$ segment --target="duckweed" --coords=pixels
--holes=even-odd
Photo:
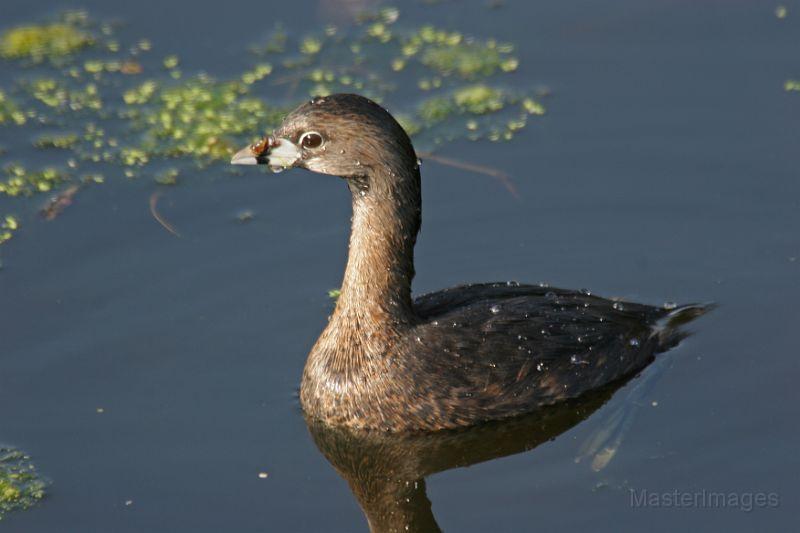
[[[481,84],[466,87],[456,90],[453,96],[456,105],[467,112],[479,115],[501,110],[505,105],[505,99],[503,93],[498,89]]]
[[[4,243],[11,239],[14,233],[19,227],[18,219],[13,215],[6,215],[0,224],[0,244]],[[2,476],[0,476],[0,492],[2,492]]]
[[[173,69],[177,67],[179,63],[179,58],[175,55],[170,55],[166,57],[165,57],[163,61],[163,64],[165,68],[169,69]]]
[[[313,55],[319,53],[322,48],[322,42],[320,39],[313,37],[307,37],[302,41],[300,45],[300,49],[301,53],[309,55]]]
[[[134,116],[137,123],[144,132],[144,145],[136,155],[157,155],[171,157],[189,156],[215,160],[223,160],[229,158],[232,151],[241,143],[243,138],[257,136],[264,128],[277,125],[288,108],[268,106],[263,100],[247,96],[249,84],[237,81],[218,82],[206,76],[198,76],[178,85],[166,88],[153,95],[153,105],[140,107]],[[137,157],[136,163],[127,164],[146,163],[146,157]]]
[[[400,123],[421,147],[465,136],[471,139],[507,140],[527,124],[526,115],[540,115],[544,113],[544,106],[527,94],[513,92],[492,84],[494,78],[515,71],[520,62],[513,54],[513,46],[491,39],[483,40],[428,25],[410,31],[398,26],[399,11],[395,7],[362,16],[354,35],[330,37],[328,32],[315,38],[306,38],[298,45],[304,55],[314,54],[313,58],[298,59],[290,58],[281,62],[284,68],[298,73],[280,76],[300,89],[307,88],[307,94],[322,96],[336,92],[360,92],[380,102],[391,104],[398,85],[393,80],[399,72],[406,72],[417,77],[417,88],[427,94],[411,108],[391,105]],[[456,120],[469,115],[486,117],[479,120]],[[465,87],[464,80],[471,81]]]
[[[269,63],[265,63],[257,65],[253,69],[242,74],[242,82],[249,85],[261,80],[267,76],[272,72],[272,67]]]
[[[30,508],[44,498],[47,484],[38,474],[29,457],[20,451],[8,448],[0,448],[0,521],[9,512]]]
[[[392,37],[392,33],[386,24],[381,22],[377,22],[370,25],[367,29],[367,35],[378,40],[382,43],[386,43],[390,41]]]
[[[142,73],[142,66],[138,62],[131,60],[91,60],[84,62],[83,69],[86,72],[93,75],[95,79],[99,79],[102,73],[114,73],[119,72],[130,75]],[[77,77],[77,73],[73,71],[73,77]]]
[[[788,92],[795,91],[800,91],[800,80],[796,80],[790,79],[785,82],[784,86],[784,90]]]
[[[420,62],[427,67],[445,76],[453,74],[466,79],[474,79],[494,75],[497,71],[510,72],[516,70],[519,64],[519,60],[510,55],[514,47],[509,44],[501,44],[494,40],[481,41],[466,37],[458,32],[450,32],[430,26],[425,26],[402,41],[402,54],[406,57],[418,57]]]
[[[74,147],[79,141],[78,136],[71,133],[65,134],[41,135],[33,143],[36,148],[46,148],[69,149]]]
[[[122,164],[128,166],[141,166],[149,162],[149,157],[146,151],[136,148],[123,148],[120,153],[120,159]]]
[[[444,96],[437,96],[424,100],[420,105],[418,111],[418,115],[424,122],[429,124],[441,122],[449,117],[458,110],[451,97]]]
[[[0,125],[7,123],[13,123],[17,125],[23,125],[27,121],[24,113],[19,108],[14,101],[8,98],[4,91],[0,90]]]
[[[356,22],[359,24],[363,24],[371,22],[380,21],[386,24],[392,24],[398,20],[400,13],[398,8],[391,6],[383,7],[376,11],[372,10],[366,10],[359,12],[356,16]]]
[[[179,172],[177,168],[170,168],[160,172],[156,174],[154,178],[156,182],[162,185],[177,185],[178,181]]]
[[[52,78],[42,78],[34,81],[26,86],[34,98],[49,107],[63,111],[100,110],[103,105],[99,94],[97,84],[89,83],[80,88],[72,89],[62,82]]]
[[[18,196],[29,196],[38,192],[48,192],[61,183],[68,180],[69,176],[65,173],[53,167],[47,167],[38,171],[30,171],[20,165],[13,164],[4,167],[5,180],[0,179],[0,194],[4,194],[11,197]]]
[[[544,106],[540,103],[536,101],[531,98],[526,98],[522,101],[522,105],[526,112],[533,115],[541,115],[545,114],[545,110]]]
[[[63,164],[34,170],[17,164],[7,165],[0,176],[0,195],[23,197],[52,190],[79,175],[82,181],[104,182],[97,165],[111,166],[110,177],[151,176],[159,184],[176,184],[187,162],[203,167],[217,161],[226,161],[234,150],[278,125],[286,113],[308,96],[357,91],[389,107],[420,150],[430,150],[438,144],[458,138],[508,140],[527,125],[530,116],[546,112],[533,91],[512,90],[508,78],[520,66],[511,45],[432,26],[403,27],[397,8],[385,8],[362,15],[354,29],[344,30],[331,26],[297,40],[278,25],[264,44],[252,47],[255,56],[270,56],[269,62],[255,60],[251,69],[224,80],[202,73],[182,74],[178,55],[154,56],[143,54],[156,46],[145,38],[128,45],[115,39],[112,25],[91,23],[83,12],[66,15],[56,24],[15,28],[0,36],[0,56],[7,59],[25,57],[37,62],[65,58],[69,62],[18,77],[13,99],[0,87],[0,125],[45,125],[50,131],[31,136],[38,149],[59,149],[68,153]],[[148,167],[161,165],[166,158],[181,158],[185,160],[156,173]],[[80,57],[80,51],[93,46],[92,57]],[[144,71],[156,73],[148,79],[135,78]],[[72,131],[62,131],[67,123]]]
[[[416,115],[419,121],[401,116],[400,121],[405,128],[408,120],[410,136],[447,122],[452,122],[455,117],[467,117],[463,123],[467,138],[474,140],[485,138],[493,141],[508,140],[512,139],[515,133],[527,126],[527,115],[540,115],[544,113],[544,106],[529,97],[520,99],[510,92],[483,84],[476,84],[457,89],[450,94],[432,97],[422,101],[418,107]],[[499,122],[491,118],[487,121],[486,116],[493,117],[496,113],[507,109],[517,109],[516,113],[504,122]],[[446,140],[459,136],[451,133],[445,136]],[[420,121],[426,127],[419,127]]]
[[[481,75],[487,76],[492,74],[505,63],[501,62],[499,54],[495,48],[486,48],[472,44],[456,46],[436,46],[428,48],[422,53],[420,60],[423,64],[445,75],[449,75],[455,73],[467,79],[473,79]],[[512,71],[514,67],[509,67]]]
[[[128,90],[123,93],[123,101],[129,105],[137,104],[139,105],[147,103],[155,93],[158,86],[156,82],[152,80],[149,80],[136,87]]]
[[[58,58],[71,55],[84,48],[94,44],[93,37],[73,24],[63,23],[56,23],[47,25],[30,25],[13,28],[3,33],[0,37],[0,57],[8,59],[29,59],[36,63],[40,63],[46,59]]]

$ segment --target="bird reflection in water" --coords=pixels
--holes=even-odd
[[[423,433],[397,434],[374,431],[362,431],[330,426],[307,418],[308,428],[316,445],[341,477],[345,479],[364,514],[371,532],[440,531],[427,496],[425,478],[432,474],[529,451],[567,431],[590,416],[608,401],[614,393],[628,381],[628,377],[577,399],[546,407],[527,415],[503,421],[496,421],[465,429]],[[641,396],[652,384],[652,377],[633,387],[621,406],[614,410],[608,420],[582,450],[582,454],[598,451],[596,458],[603,460],[602,453],[608,453],[606,443],[618,446],[621,441],[620,424],[625,428],[636,403],[631,396]],[[660,374],[653,371],[649,376]]]

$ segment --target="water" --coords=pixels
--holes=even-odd
[[[462,282],[515,279],[578,288],[648,303],[714,301],[720,307],[693,326],[698,333],[668,355],[669,361],[645,390],[630,424],[614,417],[627,406],[625,392],[555,439],[530,451],[432,474],[424,488],[439,526],[450,531],[588,530],[790,530],[796,527],[798,418],[795,396],[798,362],[793,332],[800,317],[800,186],[797,181],[800,95],[782,91],[784,80],[799,77],[800,3],[787,1],[787,19],[777,20],[774,5],[756,2],[511,2],[489,10],[482,1],[415,4],[401,11],[406,20],[437,23],[478,35],[498,35],[519,45],[519,85],[544,84],[553,90],[546,117],[533,122],[510,143],[452,143],[441,154],[505,171],[514,178],[519,200],[493,179],[430,162],[424,165],[424,227],[417,250],[417,292],[429,291]],[[147,204],[156,184],[145,180],[87,188],[54,223],[35,222],[3,249],[0,375],[0,440],[28,451],[53,484],[43,505],[4,518],[2,531],[347,531],[367,529],[364,516],[348,486],[315,447],[295,398],[304,359],[333,306],[326,292],[340,283],[349,221],[348,192],[338,179],[294,171],[260,179],[197,179],[162,193],[158,209],[184,236],[178,240],[152,219]],[[296,33],[322,26],[338,11],[332,4],[237,2],[107,3],[83,2],[98,17],[116,17],[181,57],[185,70],[202,68],[222,75],[242,71],[241,52],[279,18]],[[779,505],[759,508],[634,507],[630,491],[670,492],[776,493]],[[587,461],[575,462],[585,443],[604,430],[615,440],[622,426],[624,437],[608,463],[596,472]],[[33,20],[62,2],[4,3],[3,25]],[[253,210],[251,222],[239,225],[232,213]]]

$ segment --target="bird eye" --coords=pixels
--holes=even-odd
[[[315,132],[307,132],[301,136],[300,140],[300,144],[305,148],[317,148],[323,144],[323,138],[319,133]]]

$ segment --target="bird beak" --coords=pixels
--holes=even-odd
[[[238,165],[249,165],[264,164],[269,165],[272,170],[276,172],[294,166],[300,158],[301,154],[300,149],[292,142],[284,138],[276,138],[272,136],[268,136],[260,141],[237,152],[231,159],[231,164]]]

